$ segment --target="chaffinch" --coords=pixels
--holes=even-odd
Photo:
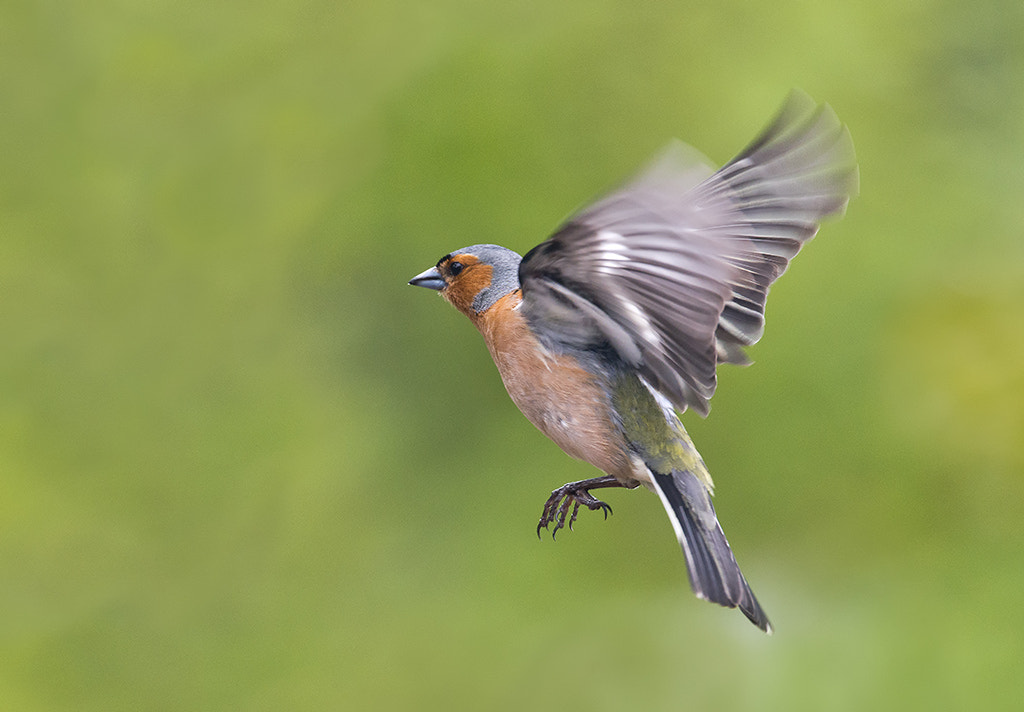
[[[676,142],[634,180],[575,215],[524,257],[504,247],[484,243],[453,251],[408,283],[436,290],[479,328],[510,396],[525,416],[569,455],[598,467],[605,475],[561,486],[547,499],[536,532],[553,524],[552,535],[568,524],[570,530],[581,506],[608,514],[612,509],[590,493],[598,488],[643,486],[659,495],[685,556],[691,586],[697,597],[739,609],[757,626],[770,634],[772,626],[737,565],[711,503],[714,483],[677,414],[690,408],[705,416],[715,387],[718,363],[749,364],[744,349],[762,337],[767,291],[825,217],[842,213],[859,180],[850,134],[827,105],[817,106],[805,94],[793,93],[775,120],[743,151],[718,171],[696,150]]]

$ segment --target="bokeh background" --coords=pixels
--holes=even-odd
[[[3,710],[333,710],[1018,709],[1024,696],[1024,317],[1024,6],[1017,0],[823,3],[817,2],[432,1],[66,2],[10,0],[0,7],[0,700]],[[724,368],[710,418],[684,417],[716,478],[718,511],[744,570],[778,630],[768,639],[738,614],[692,598],[679,549],[656,498],[643,492],[609,492],[614,517],[582,516],[574,532],[539,542],[533,528],[550,489],[595,474],[536,433],[509,401],[478,335],[451,307],[405,282],[451,249],[483,241],[527,251],[574,209],[622,179],[674,136],[724,163],[764,125],[793,86],[831,104],[852,131],[861,164],[861,192],[842,221],[826,225],[772,292],[766,339],[752,350],[753,368]]]

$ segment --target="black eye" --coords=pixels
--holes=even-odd
[[[449,262],[448,268],[450,273],[453,277],[459,275],[465,266],[461,262],[455,261]]]

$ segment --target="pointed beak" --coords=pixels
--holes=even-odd
[[[408,284],[427,288],[435,290],[442,290],[446,285],[443,278],[436,268],[432,267],[411,279]]]

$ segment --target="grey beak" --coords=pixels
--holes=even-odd
[[[432,267],[411,279],[408,284],[436,290],[440,290],[444,288],[446,284],[443,278],[436,268]]]

